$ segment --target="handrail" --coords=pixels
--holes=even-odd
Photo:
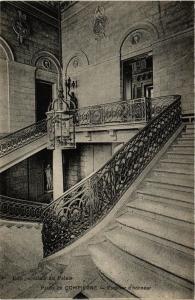
[[[43,136],[47,134],[47,120],[45,119],[30,125],[26,127],[12,133],[0,139],[0,157],[1,157],[32,142]]]
[[[38,202],[29,201],[21,199],[14,198],[3,195],[0,195],[0,216],[1,218],[5,218],[9,220],[17,220],[22,221],[37,222],[41,222],[42,218],[43,210],[46,208],[47,204]]]
[[[149,118],[148,112],[149,98],[139,98],[125,101],[119,101],[88,106],[79,108],[76,112],[76,126],[89,126],[102,125],[112,123],[116,123],[129,122],[133,123],[140,122],[146,122]]]
[[[76,110],[74,120],[76,120],[76,126],[90,126],[103,125],[111,123],[120,123],[124,122],[131,123],[146,122],[150,120],[151,116],[155,117],[154,116],[160,112],[163,107],[165,107],[165,102],[168,104],[173,98],[175,96],[166,96],[162,97],[158,97],[153,99],[145,98],[141,98],[125,101],[120,101],[85,107]],[[4,137],[0,138],[0,157],[8,154],[30,143],[47,134],[47,118],[38,122],[21,129],[10,134]]]
[[[89,177],[83,180],[67,191],[59,198],[51,202],[46,208],[43,214],[43,223],[42,236],[44,252],[44,257],[48,256],[60,250],[73,242],[89,230],[104,218],[113,207],[123,194],[162,147],[179,126],[181,122],[181,104],[179,95],[174,96],[160,97],[154,99],[151,109],[153,115],[153,119],[118,151],[114,155],[107,163],[96,172]],[[162,99],[166,100],[162,105]]]

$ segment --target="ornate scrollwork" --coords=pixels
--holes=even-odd
[[[100,124],[102,125],[110,123],[137,122],[143,122],[148,120],[148,115],[149,111],[147,110],[148,106],[149,99],[145,98],[132,99],[134,100],[113,102],[111,103],[103,104],[96,106],[83,107],[77,111],[77,126],[91,125],[95,125]]]
[[[30,27],[27,21],[27,17],[26,14],[25,14],[20,11],[18,11],[18,16],[16,20],[15,20],[13,25],[13,29],[17,36],[17,38],[20,44],[22,44],[24,40],[25,39],[29,36],[30,32]]]
[[[108,19],[107,18],[105,15],[105,12],[104,7],[100,6],[99,5],[96,9],[94,14],[94,18],[93,31],[95,35],[95,39],[98,40],[99,40],[105,37],[105,30]]]
[[[47,124],[46,120],[42,120],[38,122],[24,128],[6,136],[6,137],[0,139],[0,157],[1,157],[8,154],[9,153],[30,143],[47,134]]]
[[[162,108],[160,114],[156,115],[158,106],[157,102],[159,102],[160,98],[155,101],[153,109],[155,117],[117,152],[114,155],[105,165],[94,174],[79,183],[66,192],[58,199],[49,204],[44,212],[43,219],[43,224],[42,237],[44,248],[44,256],[50,255],[60,250],[73,242],[89,230],[101,220],[109,212],[124,193],[161,148],[181,124],[181,109],[180,96],[161,97]]]
[[[104,104],[100,105],[85,107],[78,110],[75,117],[77,126],[89,126],[102,125],[112,123],[135,122],[145,122],[149,120],[150,116],[154,117],[158,114],[175,99],[175,96],[164,96],[155,98],[150,101],[150,99],[144,98],[135,99],[128,101],[121,101]],[[51,143],[51,149],[54,149],[55,145],[53,141],[53,145],[52,143],[54,134],[52,123],[53,121],[51,117],[47,123],[47,120],[43,120],[26,127],[13,133],[8,135],[5,137],[0,139],[0,157],[1,157],[13,151],[26,145],[47,134],[47,129],[50,133],[50,139],[47,143]]]
[[[19,199],[12,198],[2,195],[0,195],[0,217],[12,220],[11,219],[23,221],[40,222],[42,221],[42,213],[46,206],[46,204],[33,202]]]

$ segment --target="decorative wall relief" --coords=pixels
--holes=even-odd
[[[20,11],[18,11],[18,16],[15,20],[13,25],[13,29],[17,36],[17,38],[20,44],[22,44],[25,38],[26,39],[30,34],[30,27],[27,21],[27,17],[26,14],[25,14]]]
[[[46,58],[42,60],[42,64],[43,68],[48,70],[49,69],[51,68],[51,63],[49,59]]]
[[[80,50],[80,51],[75,52],[69,60],[65,69],[66,69],[65,73],[67,74],[65,75],[72,77],[74,75],[78,75],[79,72],[84,68],[89,65],[89,61],[87,56],[84,52]]]
[[[106,26],[108,19],[105,15],[105,12],[104,7],[100,6],[98,6],[95,11],[94,16],[93,33],[95,34],[95,38],[96,40],[100,40],[106,36],[105,32]]]
[[[53,73],[57,73],[57,71],[56,67],[52,61],[47,57],[43,57],[45,56],[41,57],[37,60],[36,65],[37,68],[42,69],[46,71],[52,72]]]
[[[76,69],[82,66],[82,62],[78,59],[80,58],[76,56],[72,61],[72,66],[75,70]]]
[[[140,41],[142,37],[142,33],[138,31],[136,32],[131,35],[130,36],[130,41],[132,45],[138,44]]]

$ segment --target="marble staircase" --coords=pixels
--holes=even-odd
[[[105,232],[106,241],[90,246],[90,251],[94,262],[101,272],[111,280],[137,297],[144,298],[193,299],[193,285],[194,275],[193,271],[194,251],[193,229],[194,215],[194,177],[193,173],[194,169],[194,124],[188,126],[171,146],[153,170],[140,186],[136,192],[134,199],[130,199],[122,213],[121,211],[115,221],[116,225],[112,230]]]

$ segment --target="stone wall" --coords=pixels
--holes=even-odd
[[[5,108],[9,106],[8,111],[7,126],[5,129],[5,125],[0,127],[1,133],[7,132],[12,132],[35,122],[35,79],[38,78],[55,84],[54,89],[56,89],[58,85],[58,78],[57,74],[58,70],[53,67],[53,62],[59,58],[59,32],[56,25],[49,24],[41,18],[32,9],[26,12],[25,3],[23,4],[24,10],[15,6],[20,5],[9,2],[1,2],[0,33],[0,46],[4,48],[4,43],[6,46],[5,53],[7,49],[11,52],[11,58],[7,55],[6,61],[8,66],[7,75],[9,83],[9,94],[4,99],[4,110],[0,110],[0,119],[5,120]],[[20,42],[13,27],[15,23],[19,18],[19,10],[29,26],[29,35]],[[45,58],[50,61],[51,65],[48,68],[43,66],[43,61]],[[3,67],[1,66],[1,72],[3,71]],[[39,69],[43,72],[38,72]]]
[[[67,150],[63,151],[63,164],[64,182],[64,190],[66,190],[73,186],[82,179],[81,176],[81,165],[80,163],[81,159],[80,154],[80,150],[78,146],[77,149],[73,150]]]
[[[48,51],[52,53],[58,58],[59,52],[59,37],[58,30],[56,27],[44,22],[37,17],[36,10],[33,15],[31,13],[27,13],[23,10],[18,8],[13,4],[9,2],[5,1],[1,4],[1,16],[0,20],[1,24],[1,35],[7,42],[10,46],[14,54],[15,60],[20,63],[30,65],[32,64],[32,58],[34,54],[39,52],[43,50]],[[23,15],[26,14],[26,21],[29,26],[29,30],[30,32],[27,38],[26,37],[21,45],[17,39],[17,35],[13,28],[14,23],[18,18],[18,11],[21,11]]]
[[[5,134],[9,132],[9,101],[7,101],[9,93],[8,90],[9,89],[8,84],[8,65],[6,60],[0,58],[0,74],[1,72],[0,81],[0,105],[1,109],[0,118],[0,132],[1,134]]]
[[[49,197],[47,197],[46,188],[46,181],[44,169],[49,162],[51,165],[51,151],[44,150],[28,158],[17,164],[0,174],[0,180],[1,186],[0,193],[7,196],[15,198],[27,200],[45,202],[43,201],[48,201]]]
[[[162,1],[151,1],[147,2],[141,1],[126,1],[128,2],[110,1],[101,2],[95,1],[89,2],[78,2],[63,13],[62,20],[62,41],[63,53],[64,73],[79,82],[76,92],[78,101],[80,107],[119,100],[123,97],[122,92],[122,69],[121,62],[127,59],[152,51],[153,58],[154,96],[172,94],[182,94],[182,102],[183,112],[187,113],[193,111],[193,56],[193,2],[172,1],[168,2]],[[98,5],[100,8],[98,12]]]
[[[77,149],[73,150],[68,150],[64,151],[64,162],[63,166],[64,172],[64,190],[66,190],[73,186],[80,181],[101,167],[105,162],[111,158],[113,150],[112,149],[112,144],[106,144],[100,143],[102,144],[78,144]]]

